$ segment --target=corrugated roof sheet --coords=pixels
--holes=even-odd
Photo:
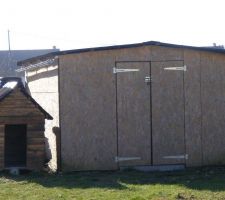
[[[13,76],[19,76],[19,74],[14,71],[17,69],[17,62],[19,61],[46,54],[53,52],[59,51],[59,49],[42,49],[38,50],[11,50],[11,52],[9,56],[9,51],[0,51],[0,77]]]

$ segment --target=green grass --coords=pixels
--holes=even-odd
[[[199,169],[176,172],[156,173],[146,173],[133,171],[115,172],[94,172],[76,173],[51,175],[42,173],[33,173],[17,176],[12,176],[5,174],[0,174],[0,199],[16,199],[49,200],[77,199],[78,200],[98,200],[105,199],[109,200],[114,199],[146,200],[155,199],[159,200],[170,199],[218,199],[225,199],[225,168],[207,168],[203,169]]]

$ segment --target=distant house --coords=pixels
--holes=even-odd
[[[48,49],[30,50],[11,50],[10,52],[5,50],[4,51],[0,51],[0,77],[13,76],[21,76],[23,75],[15,71],[17,68],[17,62],[22,60],[38,56],[53,52],[59,51],[59,49],[54,48],[52,49]]]
[[[64,171],[99,170],[114,170],[126,167],[136,167],[144,169],[151,169],[163,167],[187,167],[217,165],[225,165],[225,53],[225,49],[208,47],[195,47],[169,44],[151,41],[144,43],[125,45],[63,51],[51,53],[17,63],[21,67],[20,71],[26,71],[27,84],[31,95],[54,119],[45,123],[45,136],[48,140],[51,153],[51,166],[55,167],[57,157],[59,166]],[[56,139],[61,133],[61,145]],[[56,147],[60,147],[55,154]]]
[[[215,43],[213,43],[213,46],[205,46],[202,48],[208,48],[219,49],[223,49],[224,51],[224,45],[218,45]]]

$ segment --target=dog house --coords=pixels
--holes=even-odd
[[[20,78],[9,77],[11,78],[4,78],[0,79],[0,169],[20,168],[24,169],[35,170],[41,170],[43,167],[45,159],[45,142],[44,131],[45,119],[52,119],[52,117],[32,98],[26,90]]]

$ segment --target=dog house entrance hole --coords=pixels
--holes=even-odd
[[[27,126],[23,124],[24,125],[18,124],[20,125],[6,125],[5,128],[5,167],[25,167],[26,165],[26,146],[27,141],[26,140],[27,130]]]

